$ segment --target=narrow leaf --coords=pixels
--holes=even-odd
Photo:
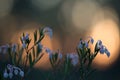
[[[36,43],[37,39],[37,29],[34,33],[34,45]]]

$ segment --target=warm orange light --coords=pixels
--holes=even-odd
[[[55,34],[52,39],[48,38],[50,37],[46,35],[42,41],[41,43],[45,46],[51,49],[52,50],[56,50],[61,48],[59,41],[59,39]],[[31,40],[32,38],[32,41],[29,47],[31,47],[32,46],[34,42],[33,43],[34,40],[33,33],[35,30],[35,28],[33,28],[29,29],[20,31],[14,35],[11,41],[11,42],[15,42],[20,43],[20,39],[19,39],[21,35],[22,37],[23,32],[26,33],[30,34],[29,38],[30,37]],[[42,59],[40,61],[39,60],[35,66],[35,68],[38,68],[49,69],[51,66],[49,62],[49,57],[47,53],[42,57]],[[17,35],[17,36],[16,37],[16,35]]]
[[[119,36],[120,38],[119,33],[118,25],[114,22],[114,21],[110,19],[106,19],[106,20],[101,21],[96,24],[93,28],[91,35],[95,40],[95,41],[100,40],[102,40],[104,45],[107,47],[110,52],[111,53],[109,58],[104,54],[105,55],[98,54],[94,61],[94,65],[95,63],[94,67],[101,68],[106,68],[114,63],[117,58],[118,58],[119,54],[118,49],[119,51],[120,41]]]

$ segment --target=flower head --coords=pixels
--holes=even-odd
[[[8,50],[9,46],[7,43],[6,45],[4,45],[0,46],[0,53],[6,54]]]
[[[79,58],[77,54],[71,53],[72,54],[67,54],[67,59],[70,59],[71,60],[71,64],[74,66],[76,66],[79,61],[78,58]]]
[[[23,42],[22,46],[25,50],[26,46],[26,44],[27,43]]]
[[[102,41],[100,40],[98,40],[96,44],[97,44],[97,49],[101,49],[100,48],[102,45]]]
[[[24,77],[24,72],[23,71],[19,71],[21,72],[19,73],[21,77]]]
[[[17,74],[19,73],[17,69],[15,69],[14,72],[15,75],[19,75]]]
[[[3,77],[6,78],[8,78],[8,74],[6,68],[3,74]]]
[[[50,60],[52,58],[53,52],[53,51],[46,47],[45,50],[46,53],[48,53]]]
[[[43,50],[43,46],[40,42],[38,45],[38,53],[39,53]]]
[[[51,39],[53,35],[52,29],[48,27],[46,27],[43,29],[43,33],[49,36],[50,36]]]
[[[17,44],[12,44],[12,52],[15,53],[16,52]]]
[[[29,34],[27,32],[25,36],[24,33],[21,39],[22,43],[22,47],[25,48],[28,46],[26,45],[30,43]]]
[[[80,41],[78,45],[79,50],[80,49],[81,49],[85,48],[83,47],[88,48],[88,42],[81,40]]]
[[[29,39],[29,34],[27,32],[25,36],[22,36],[22,41],[30,40]]]
[[[5,68],[4,75],[3,73],[4,78],[8,78],[12,79],[14,77],[12,76],[18,75],[18,72],[22,78],[23,76],[24,78],[24,72],[18,67],[13,66],[15,65],[8,64],[6,70]]]
[[[11,71],[8,75],[11,80],[13,76],[13,73]]]
[[[93,45],[94,41],[94,40],[91,36],[90,38],[90,41]]]
[[[98,50],[99,50],[101,54],[104,54],[105,53],[109,58],[110,54],[110,53],[107,48],[103,45],[101,40],[98,40],[96,44],[98,46],[96,46]]]

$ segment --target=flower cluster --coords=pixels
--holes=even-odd
[[[15,53],[17,50],[17,44],[13,44],[11,45],[8,44],[0,46],[0,53],[5,54],[9,52],[10,51],[12,52],[10,53]]]
[[[107,48],[103,45],[101,40],[98,40],[95,47],[95,51],[97,51],[98,53],[98,51],[102,54],[106,53],[106,54],[109,58],[110,54],[110,53]],[[89,48],[89,41],[92,45],[94,43],[94,39],[92,37],[88,37],[91,38],[87,41],[82,40],[81,38],[77,48],[83,50],[81,49],[88,48]]]
[[[0,46],[0,53],[3,53],[4,54],[8,52],[9,45],[7,44],[5,45]]]
[[[106,54],[109,58],[110,54],[110,53],[107,48],[103,45],[101,40],[98,40],[96,44],[96,49],[100,51],[101,54],[107,53]]]
[[[94,43],[94,39],[92,37],[88,37],[91,39],[87,41],[83,41],[85,40],[80,39],[78,46],[78,48],[83,49],[84,48],[88,48],[88,44],[89,42],[93,44]]]
[[[24,32],[22,38],[21,36],[22,47],[25,48],[27,47],[27,44],[28,46],[31,40],[29,38],[29,34],[28,33],[24,34]]]
[[[14,77],[12,76],[17,76],[24,77],[24,71],[23,71],[18,67],[16,67],[13,65],[8,64],[6,69],[4,70],[3,77],[6,78],[12,79]]]
[[[98,40],[95,47],[94,52],[91,52],[91,50],[89,46],[89,44],[93,44],[94,43],[94,39],[92,37],[88,37],[87,40],[80,39],[80,40],[77,46],[76,51],[77,52],[72,53],[68,53],[64,55],[62,54],[60,50],[54,51],[45,46],[41,44],[41,42],[46,34],[47,35],[51,38],[52,38],[53,34],[52,29],[48,27],[46,27],[41,29],[40,28],[39,33],[37,29],[34,33],[34,39],[31,39],[30,38],[28,33],[24,34],[23,32],[23,34],[20,38],[22,45],[23,46],[20,46],[16,44],[8,44],[0,46],[0,53],[5,54],[5,53],[9,53],[10,63],[14,65],[12,65],[8,64],[4,71],[3,76],[4,78],[8,79],[12,79],[16,76],[18,76],[22,78],[26,78],[24,76],[29,73],[29,72],[34,66],[43,56],[46,52],[48,54],[50,63],[51,63],[52,69],[56,71],[55,72],[53,71],[54,75],[58,68],[55,67],[60,67],[59,71],[60,69],[61,71],[59,72],[62,72],[64,77],[63,76],[63,80],[69,80],[65,78],[70,74],[72,68],[77,67],[75,68],[79,68],[76,70],[79,70],[81,76],[80,79],[82,80],[86,80],[87,75],[90,73],[91,73],[90,67],[92,63],[92,62],[98,53],[103,54],[105,53],[108,57],[110,56],[110,52],[108,50],[103,44],[101,40]],[[31,40],[34,40],[34,42],[32,46],[29,46]],[[17,64],[17,66],[21,65],[24,70],[24,71],[22,70],[18,67],[16,67]],[[26,65],[28,64],[29,66]],[[56,80],[55,78],[53,79]],[[39,34],[39,38],[38,36]],[[55,77],[57,76],[53,76]],[[51,80],[53,80],[52,78]],[[61,63],[63,64],[60,64]]]
[[[75,66],[78,64],[79,60],[79,58],[77,54],[75,53],[69,53],[71,54],[67,54],[67,60],[71,60],[72,65]]]
[[[53,35],[53,32],[51,28],[47,27],[46,26],[43,30],[43,34],[45,34],[49,36],[51,39]]]
[[[46,54],[47,52],[48,54],[50,59],[52,59],[54,56],[54,54],[57,54],[59,59],[62,59],[62,52],[61,54],[59,50],[56,52],[54,52],[48,48],[45,47]]]

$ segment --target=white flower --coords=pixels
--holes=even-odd
[[[51,38],[52,38],[53,34],[52,29],[48,27],[46,27],[43,29],[43,33],[47,35]]]
[[[77,65],[78,61],[78,60],[79,59],[75,58],[71,60],[71,62],[73,66]]]
[[[18,75],[18,70],[16,68],[14,71],[15,76],[16,75]]]
[[[53,52],[48,48],[46,46],[45,51],[49,54],[51,54]]]
[[[19,73],[21,77],[24,77],[24,72],[23,71],[19,71],[21,72]]]
[[[67,54],[67,59],[71,59],[71,63],[73,66],[77,65],[78,61],[79,61],[78,58],[79,58],[77,54],[71,53],[72,54]]]
[[[13,73],[11,72],[8,74],[10,79],[12,79],[13,75]]]
[[[3,76],[5,78],[9,77],[8,76],[7,70],[5,69]]]

